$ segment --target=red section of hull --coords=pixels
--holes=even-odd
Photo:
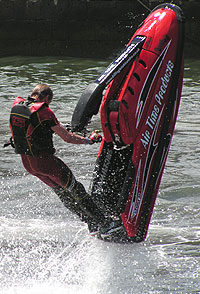
[[[149,15],[141,28],[136,31],[130,42],[138,35],[146,36],[146,39],[143,48],[138,57],[133,63],[125,81],[120,90],[119,88],[130,65],[125,68],[124,73],[120,74],[109,86],[104,97],[101,108],[101,118],[104,135],[106,141],[110,143],[113,139],[107,126],[107,110],[109,101],[112,100],[114,95],[118,95],[117,100],[120,101],[124,101],[120,104],[119,115],[120,125],[123,130],[120,134],[122,141],[126,144],[130,144],[134,142],[138,134],[137,130],[139,130],[146,116],[145,112],[141,118],[141,108],[148,107],[151,102],[154,93],[159,92],[161,84],[160,78],[169,71],[169,75],[171,78],[172,71],[170,67],[167,68],[167,64],[169,60],[174,64],[176,59],[178,34],[178,25],[176,15],[174,11],[170,9],[160,9]],[[147,99],[143,102],[147,105],[142,105],[143,101],[139,101],[143,90],[148,81],[150,72],[163,51],[163,56],[158,68],[156,68],[157,72],[154,72],[155,76],[150,79],[148,86],[150,87]],[[127,102],[129,107],[127,108],[124,102],[125,101]],[[170,85],[168,85],[168,91],[169,93]],[[163,84],[170,84],[168,81]],[[136,103],[135,99],[138,99],[138,103]],[[169,94],[165,93],[166,98]]]

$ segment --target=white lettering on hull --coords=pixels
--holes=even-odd
[[[172,61],[170,60],[169,60],[166,66],[166,70],[164,76],[162,76],[160,80],[161,82],[161,84],[159,90],[155,95],[155,97],[154,97],[156,102],[150,115],[147,117],[145,125],[148,127],[142,134],[140,140],[144,148],[147,149],[147,147],[149,143],[160,112],[163,100],[167,91],[169,84],[170,80],[173,70],[174,65]]]

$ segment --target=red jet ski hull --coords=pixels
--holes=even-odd
[[[91,196],[106,216],[116,218],[121,217],[124,227],[123,238],[134,242],[143,241],[146,237],[155,202],[164,168],[173,134],[179,107],[182,87],[183,71],[184,18],[180,8],[172,4],[163,4],[156,7],[149,15],[140,26],[131,39],[126,49],[107,69],[96,81],[80,100],[71,125],[83,127],[92,115],[97,113],[101,105],[101,122],[104,136],[98,155],[95,168]],[[101,104],[100,92],[106,84],[107,88]],[[88,95],[91,89],[90,99]],[[134,54],[130,53],[133,48]]]
[[[119,197],[114,202],[110,200],[113,216],[120,214],[127,234],[129,238],[139,242],[145,239],[159,187],[174,130],[180,101],[183,76],[183,22],[178,21],[178,17],[172,6],[162,5],[149,15],[142,25],[133,36],[132,40],[137,36],[145,36],[146,38],[140,53],[133,63],[128,65],[109,85],[104,97],[101,107],[101,119],[104,137],[98,156],[96,171],[101,173],[94,178],[93,196],[95,200],[100,194],[95,192],[100,190],[104,195],[100,202],[108,202],[106,209],[109,213],[109,200],[104,198],[112,197],[113,193]],[[110,177],[116,177],[116,183],[120,175],[119,166],[114,171],[107,168],[107,173],[102,168],[106,160],[108,166],[121,155],[124,159],[118,164],[124,169],[123,180],[119,186],[114,184]],[[111,187],[109,193],[107,186],[111,184],[117,187],[117,191]],[[102,174],[104,178],[98,181]],[[130,161],[125,157],[130,156]],[[112,148],[116,148],[112,153]],[[102,164],[102,155],[104,159]]]

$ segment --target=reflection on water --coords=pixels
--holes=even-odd
[[[200,204],[199,200],[200,188],[199,180],[200,176],[200,149],[199,145],[200,127],[199,103],[200,83],[200,60],[186,60],[183,91],[179,114],[173,139],[160,189],[151,223],[147,240],[140,244],[115,244],[103,242],[92,238],[88,235],[86,225],[82,223],[65,209],[50,189],[24,171],[19,158],[10,148],[3,149],[2,145],[10,136],[8,124],[10,107],[15,96],[27,97],[35,85],[40,82],[48,83],[54,89],[54,99],[50,107],[56,112],[57,117],[64,123],[70,122],[72,113],[80,95],[88,84],[96,79],[108,63],[100,60],[41,58],[12,57],[0,59],[0,93],[2,105],[0,120],[0,146],[1,150],[0,165],[0,205],[0,289],[2,294],[21,293],[31,294],[58,293],[87,293],[92,294],[117,293],[200,293],[200,256],[199,251],[200,241]],[[96,157],[98,150],[98,146],[72,146],[63,142],[59,138],[55,138],[55,143],[58,155],[69,165],[79,180],[83,182],[88,190]],[[98,114],[88,128],[92,129],[101,127]]]

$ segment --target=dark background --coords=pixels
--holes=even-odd
[[[30,56],[70,56],[100,58],[107,58],[123,47],[131,37],[138,26],[148,14],[149,10],[161,3],[169,2],[171,1],[137,0],[106,0],[102,1],[98,0],[0,0],[0,57],[17,55]],[[200,45],[200,35],[199,31],[200,19],[199,15],[200,7],[200,1],[186,0],[184,1],[172,1],[183,9],[186,19],[186,34],[185,53],[186,57],[199,57]]]

